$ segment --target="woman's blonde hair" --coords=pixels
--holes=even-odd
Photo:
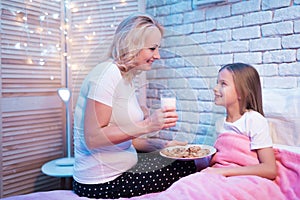
[[[163,27],[154,19],[150,15],[143,13],[134,13],[122,21],[116,29],[112,44],[109,53],[109,57],[112,58],[119,68],[122,74],[125,79],[130,80],[139,72],[133,68],[135,67],[134,59],[138,54],[144,47],[147,34],[150,28],[157,27],[163,36]]]
[[[242,63],[235,63],[233,64],[228,64],[222,67],[219,71],[219,72],[225,69],[226,69],[232,73],[234,82],[235,84],[236,90],[240,98],[239,105],[240,103],[240,114],[244,113],[246,109],[251,109],[256,111],[264,115],[262,103],[262,92],[260,78],[258,73],[256,69],[250,65]]]

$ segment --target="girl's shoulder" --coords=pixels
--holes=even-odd
[[[260,113],[256,111],[252,110],[249,110],[245,112],[244,115],[248,117],[246,118],[252,118],[265,119],[265,117]]]
[[[265,125],[269,123],[268,122],[266,118],[260,113],[256,111],[252,110],[247,111],[244,115],[245,115],[245,118],[246,122],[251,124],[256,127],[265,126],[267,126]]]

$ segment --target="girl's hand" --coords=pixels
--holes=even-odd
[[[227,169],[223,168],[218,168],[208,167],[202,170],[201,171],[201,172],[215,174],[219,174],[225,176],[225,170]]]

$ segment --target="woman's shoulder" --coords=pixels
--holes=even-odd
[[[97,64],[94,68],[94,70],[101,71],[108,71],[106,70],[118,72],[119,70],[117,66],[113,61],[109,60],[105,61],[104,61]]]
[[[91,77],[88,79],[99,79],[100,77],[104,77],[109,78],[107,77],[116,78],[119,80],[121,76],[121,73],[119,69],[116,64],[111,61],[106,61],[98,64],[89,72],[88,77]],[[92,78],[93,77],[95,78]]]

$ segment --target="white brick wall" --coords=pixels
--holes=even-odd
[[[291,21],[283,21],[285,22],[274,23],[263,25],[261,27],[262,36],[266,37],[269,36],[276,35],[293,34],[293,22]]]
[[[172,138],[183,139],[192,142],[212,144],[214,139],[214,124],[216,119],[224,114],[224,108],[215,106],[213,102],[213,88],[215,84],[218,70],[222,65],[234,62],[246,62],[256,67],[261,76],[262,83],[264,88],[291,88],[300,87],[300,0],[228,0],[224,3],[201,6],[193,6],[192,0],[153,0],[147,2],[147,12],[153,15],[165,26],[166,32],[162,45],[162,58],[154,68],[146,74],[150,84],[148,91],[148,105],[153,108],[159,106],[159,89],[166,88],[176,91],[178,110],[180,119],[176,127],[159,133],[161,137]]]

